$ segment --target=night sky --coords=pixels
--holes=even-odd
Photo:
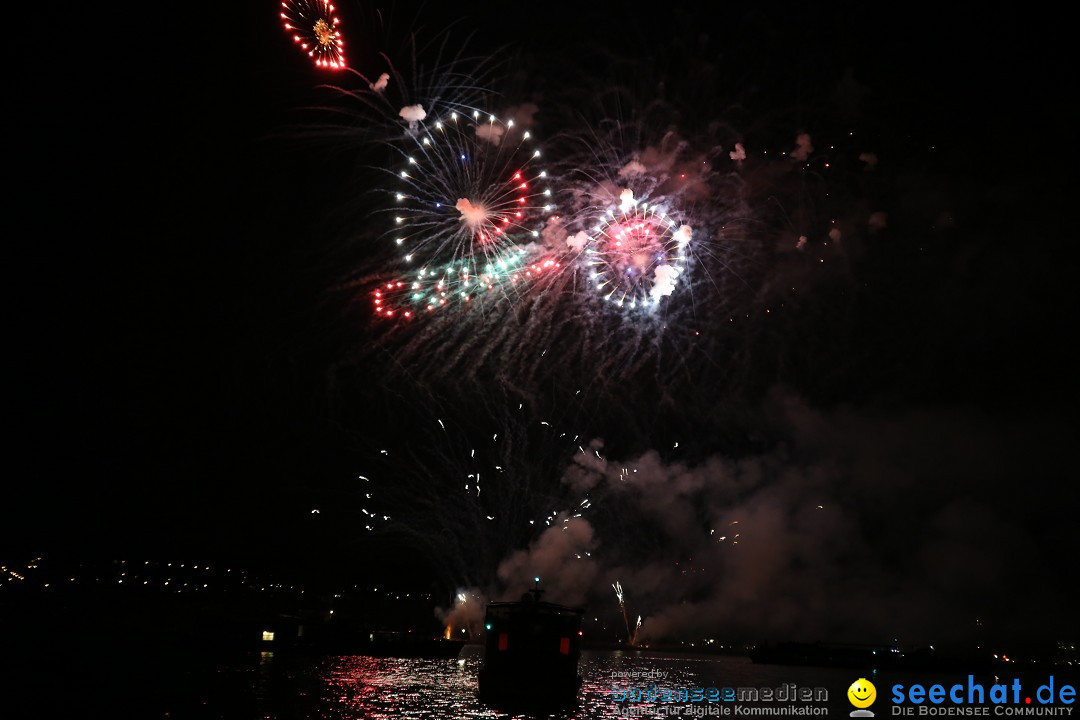
[[[437,332],[391,332],[372,317],[364,279],[377,276],[386,256],[371,165],[386,164],[379,128],[323,84],[361,82],[315,69],[283,34],[272,2],[36,10],[33,33],[21,27],[8,44],[7,203],[7,446],[0,543],[6,559],[33,556],[219,559],[325,586],[368,580],[513,593],[542,569],[566,602],[612,602],[610,583],[619,577],[658,636],[704,625],[735,636],[769,633],[845,635],[836,615],[858,616],[853,633],[881,633],[896,616],[914,639],[988,615],[1001,633],[1075,634],[1077,519],[1072,209],[1075,136],[1065,23],[1007,4],[948,7],[844,3],[835,7],[743,3],[586,6],[559,2],[490,11],[480,4],[386,5],[342,2],[349,63],[371,79],[383,70],[379,49],[407,67],[408,37],[439,38],[501,61],[482,80],[503,95],[496,110],[535,102],[537,134],[555,139],[618,116],[645,129],[624,150],[643,151],[671,127],[695,147],[741,139],[749,152],[791,150],[802,131],[837,170],[796,181],[789,162],[754,156],[741,171],[722,154],[707,156],[719,173],[744,173],[745,221],[729,303],[672,313],[663,344],[640,340],[655,329],[624,329],[608,316],[587,321],[612,327],[584,353],[576,310],[554,311],[550,337],[514,339],[513,323],[531,327],[540,307],[495,316],[509,334],[491,336],[475,318]],[[589,493],[598,509],[556,537],[522,525],[510,532],[471,529],[475,507],[457,501],[463,469],[504,457],[480,439],[514,436],[518,494],[491,492],[505,514],[568,510]],[[411,535],[367,533],[362,474],[390,484],[380,495]],[[791,246],[805,227],[830,269],[821,271]],[[715,542],[737,519],[747,534],[734,561]],[[635,342],[648,358],[634,371],[609,361]],[[344,107],[353,134],[325,130],[330,113],[313,107]],[[839,250],[819,245],[834,218],[852,235]],[[562,564],[583,547],[598,556],[586,569]],[[633,491],[620,490],[620,466],[640,469]],[[872,183],[857,156],[870,150],[879,158]],[[870,233],[865,216],[886,211],[888,227]],[[580,439],[573,443],[537,426],[548,420]],[[437,65],[435,45],[421,46],[425,69]],[[767,305],[777,318],[733,323],[739,313],[757,318]],[[696,556],[712,569],[687,578]],[[619,103],[592,102],[616,87]],[[714,200],[694,198],[700,217]],[[525,362],[551,347],[544,365]]]

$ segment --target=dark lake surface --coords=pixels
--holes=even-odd
[[[467,645],[456,659],[379,658],[353,655],[319,656],[270,651],[222,654],[182,652],[128,657],[121,661],[104,654],[62,655],[63,662],[46,663],[24,673],[6,694],[6,709],[17,717],[40,717],[45,710],[102,717],[315,719],[406,718],[420,719],[532,717],[502,713],[484,705],[477,699],[477,675],[483,660],[483,648]],[[579,667],[583,682],[577,707],[554,716],[567,719],[631,717],[740,717],[739,708],[812,707],[814,717],[848,717],[853,708],[847,699],[847,688],[862,676],[877,686],[876,718],[891,717],[891,688],[895,683],[951,686],[969,681],[966,674],[927,674],[756,664],[741,656],[678,654],[642,651],[586,652],[582,656]],[[654,683],[658,691],[700,688],[790,688],[792,684],[828,698],[810,702],[710,702],[706,700],[670,702],[648,699]],[[1030,693],[1046,679],[1047,671],[1034,675],[1017,673]],[[617,693],[635,689],[647,698],[619,701]],[[979,676],[974,681],[1011,683],[1012,677]],[[1055,672],[1059,684],[1070,679],[1062,672]],[[538,684],[536,694],[541,697],[546,689]]]

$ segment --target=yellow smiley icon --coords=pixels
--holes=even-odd
[[[854,707],[862,709],[866,708],[873,704],[876,698],[876,689],[874,685],[863,677],[852,683],[848,690],[847,694],[849,700]]]

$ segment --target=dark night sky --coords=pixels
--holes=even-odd
[[[358,252],[334,237],[334,208],[351,202],[350,157],[288,137],[325,79],[283,38],[272,3],[245,2],[116,13],[108,6],[39,10],[49,50],[38,36],[17,38],[8,51],[8,278],[7,454],[0,547],[12,552],[218,555],[290,572],[335,573],[362,552],[344,519],[316,524],[305,510],[332,500],[357,472],[356,427],[342,429],[327,382],[328,365],[354,337],[325,291],[339,264],[353,262]],[[709,11],[662,5],[628,13],[544,2],[517,19],[459,5],[476,50],[522,43],[527,68],[511,85],[542,87],[550,99],[575,82],[575,71],[597,83],[605,68],[575,65],[581,47],[603,46],[655,69],[684,56],[676,49],[711,47],[731,89],[756,108],[813,115],[848,68],[870,93],[864,126],[918,170],[897,192],[898,207],[945,191],[967,215],[956,245],[978,247],[969,253],[939,248],[931,259],[955,285],[891,278],[898,294],[876,298],[883,321],[862,348],[868,358],[883,355],[878,371],[849,377],[846,394],[824,385],[814,404],[849,403],[907,421],[929,406],[980,416],[1015,443],[1009,458],[1029,458],[1032,475],[1021,488],[998,481],[985,494],[1056,528],[1034,546],[1048,564],[1075,562],[1075,481],[1068,442],[1075,435],[1074,312],[1070,190],[1074,188],[1064,27],[1003,3],[965,8],[847,3],[836,8],[718,3]],[[440,29],[451,17],[445,3],[419,8],[397,5],[393,28]],[[353,62],[364,59],[363,8],[343,2]],[[907,345],[910,364],[886,356]],[[668,83],[685,91],[693,85],[683,76]],[[919,268],[897,264],[898,275]]]

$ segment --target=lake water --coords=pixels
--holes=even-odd
[[[408,718],[414,720],[522,718],[493,710],[479,701],[476,688],[484,652],[480,646],[465,646],[457,659],[437,660],[305,655],[282,652],[224,653],[192,642],[185,647],[160,645],[151,638],[141,644],[29,644],[16,649],[0,643],[0,719],[56,717],[127,718],[173,720],[341,720]],[[755,664],[745,657],[636,651],[583,653],[578,667],[583,680],[577,707],[558,716],[565,720],[603,720],[624,717],[744,717],[738,707],[775,709],[780,707],[813,708],[814,714],[790,717],[828,717],[846,720],[853,709],[847,699],[847,688],[863,675],[877,687],[878,699],[872,708],[878,720],[894,717],[890,690],[895,683],[949,686],[967,682],[967,674],[937,675]],[[726,688],[823,688],[828,699],[814,702],[663,702],[632,697],[619,702],[614,683],[621,692],[663,690]],[[1033,674],[1018,673],[1028,694],[1047,679],[1047,667]],[[1076,675],[1055,667],[1056,683],[1079,684]],[[988,719],[1015,720],[989,711]],[[989,687],[995,677],[976,677]],[[1012,674],[999,681],[1011,683]]]
[[[264,652],[238,663],[220,663],[194,682],[160,695],[154,717],[183,718],[190,717],[339,720],[409,718],[417,720],[527,717],[507,715],[485,706],[477,699],[477,675],[482,663],[482,648],[467,646],[456,660],[399,659],[352,656],[309,658]],[[850,684],[864,674],[878,687],[877,717],[889,717],[889,689],[895,682],[952,683],[966,681],[966,676],[935,676],[896,673],[878,674],[839,669],[752,664],[746,657],[626,652],[584,652],[579,667],[583,680],[578,707],[557,716],[569,720],[642,716],[718,716],[723,709],[734,710],[737,705],[760,707],[794,706],[815,708],[814,715],[847,718],[852,708],[845,693]],[[698,702],[616,701],[614,682],[623,691],[633,688],[648,693],[655,682],[658,689],[747,687],[775,689],[782,686],[825,690],[828,699],[814,702]]]

